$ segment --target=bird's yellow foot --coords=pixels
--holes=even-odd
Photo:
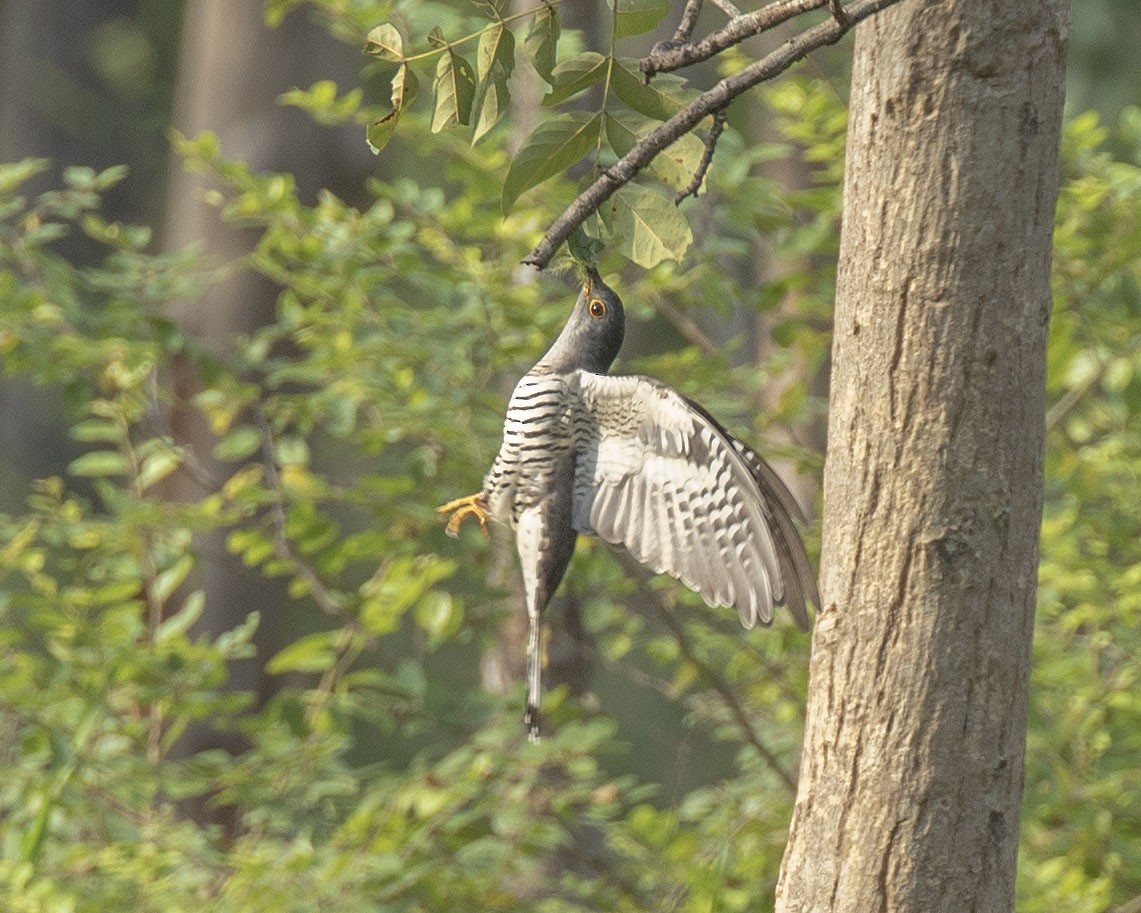
[[[486,535],[489,516],[482,493],[480,493],[453,500],[437,508],[438,513],[452,513],[445,528],[446,534],[454,538],[458,536],[459,529],[463,522],[469,515],[473,515],[478,519],[481,531]]]

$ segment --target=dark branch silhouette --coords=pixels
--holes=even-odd
[[[640,63],[640,68],[647,82],[657,73],[673,71],[708,59],[749,38],[769,30],[799,15],[828,5],[831,0],[780,0],[751,13],[741,14],[733,18],[722,28],[695,42],[681,41],[677,36],[671,41],[658,43]]]
[[[675,197],[675,203],[679,203],[687,197],[692,196],[696,198],[715,153],[716,145],[724,129],[727,117],[727,109],[723,108],[713,112],[713,122],[705,142],[705,148],[700,161],[689,184]]]

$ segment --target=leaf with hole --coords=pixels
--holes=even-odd
[[[391,23],[385,23],[375,27],[369,32],[366,42],[365,53],[383,60],[394,62],[400,62],[404,59],[402,38],[398,30]]]
[[[591,50],[575,55],[558,64],[551,73],[552,90],[541,99],[544,106],[552,106],[560,103],[601,81],[607,72],[609,58]]]
[[[601,208],[599,213],[614,245],[627,258],[648,269],[667,259],[680,260],[692,242],[693,236],[688,224],[671,199],[651,188],[635,185],[627,185],[616,192]]]
[[[524,39],[524,49],[532,61],[536,70],[549,84],[552,80],[552,72],[556,64],[557,46],[560,35],[560,26],[557,12],[553,6],[543,6],[532,19]]]
[[[411,104],[418,92],[418,81],[408,65],[404,63],[397,72],[392,81],[391,99],[392,109],[385,117],[369,126],[366,132],[366,138],[374,154],[379,153],[389,141],[394,133],[398,122],[403,113]]]
[[[441,57],[437,65],[434,87],[435,95],[435,106],[430,131],[437,133],[453,125],[467,125],[470,121],[471,110],[475,92],[475,74],[468,60],[448,50]]]
[[[692,133],[686,133],[668,147],[657,154],[647,167],[648,172],[679,192],[688,186],[704,154],[704,143]],[[605,127],[607,140],[614,152],[620,157],[626,155],[640,139],[656,126],[655,122],[631,111],[612,111],[607,113]]]
[[[508,212],[522,193],[557,174],[592,151],[599,137],[602,121],[602,115],[576,111],[556,116],[544,122],[529,136],[510,165],[504,184],[502,202],[503,211]]]

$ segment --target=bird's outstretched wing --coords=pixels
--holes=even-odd
[[[816,580],[792,518],[802,515],[791,494],[765,460],[721,427],[704,409],[662,383],[642,376],[611,376],[580,372],[574,425],[576,458],[572,523],[577,530],[625,547],[636,559],[658,572],[670,574],[700,594],[710,606],[735,606],[745,628],[772,622],[774,604],[785,603],[801,629],[807,629],[806,597],[819,607]]]

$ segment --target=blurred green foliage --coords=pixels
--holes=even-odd
[[[498,204],[507,161],[500,130],[482,140],[478,153],[411,110],[392,144],[399,154],[439,163],[441,189],[404,178],[370,183],[366,204],[353,208],[330,194],[302,204],[289,174],[255,174],[204,136],[177,141],[185,165],[212,174],[220,217],[257,231],[257,248],[237,264],[203,264],[192,251],[153,255],[148,229],[105,220],[99,198],[125,179],[122,170],[69,169],[59,190],[26,198],[21,187],[45,166],[36,160],[0,167],[0,346],[4,371],[63,395],[80,452],[66,475],[38,480],[23,510],[0,518],[0,906],[13,911],[192,910],[768,910],[793,801],[785,779],[795,769],[802,722],[808,642],[786,624],[746,635],[670,581],[652,578],[585,542],[565,583],[593,638],[594,697],[549,696],[550,733],[536,746],[523,738],[520,694],[492,695],[480,688],[479,663],[513,605],[485,574],[490,549],[470,530],[459,545],[444,537],[433,506],[476,488],[498,445],[506,390],[560,328],[573,292],[556,280],[526,281],[517,266],[574,186],[558,177],[501,217]],[[1047,497],[1018,907],[1103,911],[1141,893],[1138,642],[1139,311],[1141,114],[1128,110],[1111,136],[1088,115],[1067,126],[1055,262]],[[777,378],[808,377],[827,360],[833,269],[838,233],[843,104],[832,88],[793,78],[765,92],[785,142],[749,148],[729,132],[693,216],[697,241],[684,270],[672,264],[615,278],[636,329],[656,337],[655,353],[618,367],[654,373],[696,397],[747,439],[819,421],[825,404],[796,389],[759,413],[760,392]],[[258,604],[234,630],[204,634],[195,625],[204,607],[199,533],[224,528],[229,549],[287,591],[312,626],[264,662],[281,687],[265,700],[226,687],[228,664],[251,654],[255,626],[280,624]],[[167,309],[236,270],[254,270],[279,286],[277,318],[223,355],[202,349],[166,317]],[[787,298],[776,332],[784,347],[759,366],[684,344],[688,318],[746,305],[770,313]],[[172,436],[174,408],[197,412],[217,436],[218,474]],[[814,187],[782,196],[754,165],[793,150],[813,165]],[[751,286],[759,234],[783,254],[814,263],[760,293]],[[328,124],[357,117],[359,99],[330,87],[292,98]],[[185,753],[178,740],[188,726],[206,722],[241,747]],[[83,235],[103,254],[77,267],[54,249],[64,235]],[[175,403],[165,378],[188,364],[202,381],[192,403]],[[371,20],[364,3],[322,5],[346,33]],[[203,489],[196,501],[172,502],[164,486],[183,473]],[[648,721],[664,705],[682,717],[670,729]],[[819,456],[785,449],[780,454],[818,472]]]
[[[1042,535],[1038,627],[1035,645],[1028,742],[1020,887],[1027,913],[1052,910],[1103,911],[1141,894],[1141,695],[1137,657],[1141,644],[1141,502],[1136,495],[1141,459],[1141,109],[1128,108],[1113,131],[1103,128],[1091,113],[1070,120],[1063,140],[1063,178],[1055,231],[1054,305],[1050,341],[1046,504]],[[1130,149],[1128,160],[1114,160],[1105,147]]]
[[[0,517],[0,723],[6,776],[0,791],[0,905],[12,910],[209,909],[643,909],[665,896],[683,908],[750,908],[773,887],[787,823],[801,718],[807,642],[788,625],[749,637],[671,582],[653,579],[586,544],[567,583],[592,635],[596,698],[550,694],[551,733],[537,746],[522,738],[521,695],[495,696],[480,688],[479,663],[514,604],[487,582],[488,547],[472,533],[459,544],[445,538],[433,506],[477,486],[498,445],[506,390],[561,327],[574,290],[558,280],[525,281],[517,266],[554,208],[537,197],[503,219],[496,204],[506,158],[499,139],[488,137],[478,155],[411,113],[396,143],[446,162],[445,191],[403,179],[369,185],[367,206],[355,209],[328,193],[305,205],[288,174],[258,174],[224,157],[209,134],[176,142],[186,167],[210,173],[221,218],[258,232],[257,247],[237,264],[202,264],[193,252],[151,255],[148,230],[103,219],[99,196],[125,178],[122,170],[69,169],[63,188],[26,199],[20,189],[46,163],[28,160],[0,170],[0,344],[6,372],[64,394],[80,453],[65,476],[38,480],[23,512]],[[801,332],[774,365],[734,366],[727,354],[700,356],[679,344],[679,312],[695,316],[756,300],[747,283],[760,218],[779,246],[804,247],[796,223],[838,217],[837,188],[808,205],[774,200],[772,187],[740,162],[719,174],[701,205],[710,244],[684,272],[672,266],[619,278],[634,323],[662,336],[664,353],[637,362],[703,399],[750,438],[763,429],[748,418],[768,375],[823,362],[829,338],[817,326],[833,289],[829,270],[801,279]],[[235,630],[205,634],[196,625],[205,605],[198,534],[224,528],[227,547],[268,579],[280,579],[312,625],[263,662],[281,687],[265,701],[226,687],[228,663],[251,655],[254,626],[280,623],[259,604]],[[254,270],[279,285],[277,318],[221,355],[200,347],[165,316],[169,303],[192,296],[235,270]],[[218,473],[173,437],[170,414],[195,411],[217,436]],[[206,723],[241,747],[186,753],[178,739],[189,726]],[[77,267],[52,249],[67,234],[83,234],[103,255]],[[190,364],[201,383],[191,402],[174,402],[166,377]],[[822,414],[791,400],[763,417],[774,426]],[[165,487],[182,473],[202,489],[200,498],[172,503]],[[673,728],[663,730],[646,708],[673,708]],[[814,97],[812,85],[791,83],[780,91]]]

